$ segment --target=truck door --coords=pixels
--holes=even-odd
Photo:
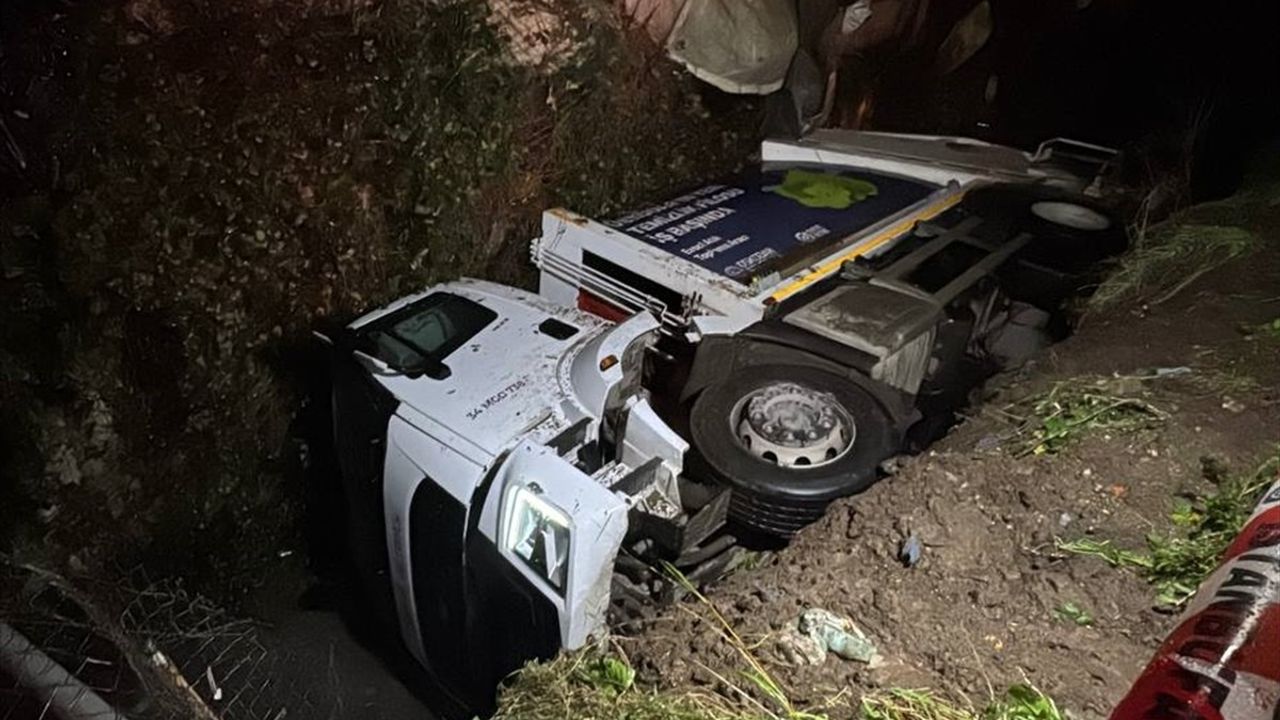
[[[576,648],[604,629],[614,561],[627,527],[627,503],[545,446],[525,442],[512,450],[476,493],[469,522],[466,563],[471,650],[478,678],[490,689],[531,658],[548,658],[561,648]]]

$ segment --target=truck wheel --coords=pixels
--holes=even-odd
[[[1072,274],[1085,273],[1100,261],[1124,251],[1127,246],[1127,235],[1123,223],[1107,208],[1089,197],[1054,188],[1028,185],[992,185],[974,190],[966,196],[963,206],[992,223],[1007,224],[1011,235],[1026,231],[1034,237],[1022,254],[1029,261],[1057,271]]]
[[[692,442],[711,472],[732,488],[730,517],[747,528],[770,535],[787,537],[821,517],[832,500],[859,492],[875,482],[878,464],[899,448],[889,415],[868,392],[835,374],[803,366],[769,365],[749,368],[737,376],[707,388],[694,403],[690,417]]]

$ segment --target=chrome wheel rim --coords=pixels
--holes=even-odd
[[[771,383],[752,391],[735,403],[729,421],[734,437],[741,447],[758,459],[784,467],[798,468],[819,467],[839,460],[853,447],[856,436],[856,425],[851,415],[831,393],[819,391],[794,382]]]

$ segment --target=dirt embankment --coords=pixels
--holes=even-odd
[[[1221,222],[1226,215],[1261,238],[1262,249],[1200,278],[1154,307],[1141,302],[1087,315],[1079,332],[1015,376],[1002,378],[966,420],[931,451],[905,462],[898,473],[860,496],[837,504],[825,519],[760,567],[736,573],[707,594],[799,707],[839,717],[856,716],[859,695],[882,688],[928,688],[980,708],[1011,684],[1030,683],[1078,718],[1103,718],[1121,697],[1173,622],[1173,612],[1157,609],[1156,592],[1137,570],[1113,568],[1098,558],[1073,555],[1058,548],[1058,542],[1084,538],[1145,554],[1148,534],[1174,533],[1170,513],[1213,492],[1225,466],[1229,472],[1248,474],[1280,441],[1280,333],[1267,330],[1280,314],[1280,216],[1280,196],[1252,205],[1203,205],[1178,218],[1178,222]],[[698,604],[684,602],[619,641],[641,679],[669,689],[727,692],[725,678],[746,689],[742,655],[723,640]],[[1026,453],[1038,443],[1032,426],[1017,430],[1034,411],[1020,399],[1081,382],[1117,398],[1133,398],[1164,417],[1073,434],[1057,453]],[[831,657],[820,666],[790,665],[778,648],[778,634],[811,606],[849,615],[879,648],[885,662],[878,668]],[[915,568],[899,562],[901,542],[914,534],[924,549]],[[1164,367],[1160,379],[1139,380]]]
[[[729,168],[750,150],[755,125],[749,106],[712,120],[694,84],[631,43],[604,6],[570,0],[542,5],[533,29],[513,5],[405,0],[279,3],[136,0],[126,3],[69,3],[63,12],[30,10],[30,30],[6,26],[6,45],[59,83],[0,82],[6,116],[26,152],[26,169],[0,162],[5,201],[0,209],[0,472],[0,533],[5,546],[47,565],[97,573],[150,558],[153,570],[234,586],[252,583],[257,560],[294,544],[301,489],[290,479],[288,429],[309,377],[308,331],[319,318],[341,318],[434,281],[471,273],[515,282],[527,278],[527,245],[543,208],[565,204],[604,213]],[[536,53],[538,43],[552,43],[553,58]],[[14,59],[0,71],[28,68]]]

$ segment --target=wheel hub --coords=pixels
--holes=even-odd
[[[735,436],[742,447],[760,459],[786,467],[807,467],[818,466],[835,461],[852,447],[856,429],[851,416],[832,394],[815,390],[796,383],[785,382],[767,385],[745,396],[736,404],[730,420]]]

